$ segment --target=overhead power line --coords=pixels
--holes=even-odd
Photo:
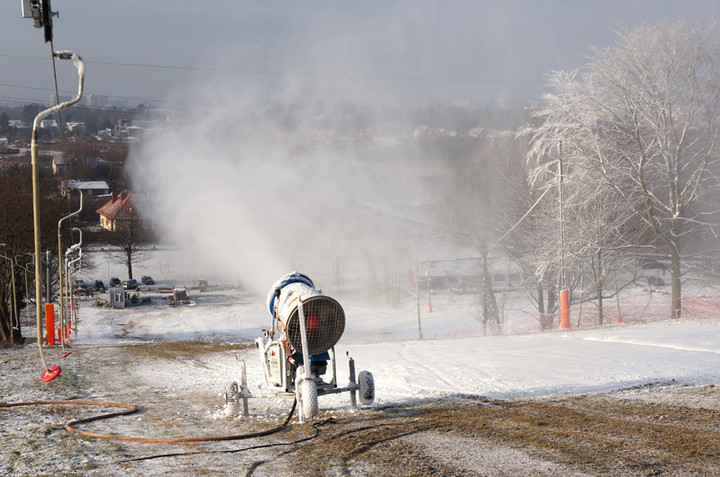
[[[144,102],[153,103],[167,103],[168,101],[146,98],[140,98],[96,93],[111,98]],[[47,88],[32,87],[20,85],[4,83],[0,83],[0,87],[15,88],[25,89],[50,93],[54,93],[55,89]],[[19,101],[30,102],[38,102],[37,99],[22,98],[16,97],[2,96],[1,98]],[[60,90],[60,93],[67,94],[73,94],[73,91],[65,90]],[[80,106],[73,106],[76,108]],[[90,94],[96,94],[95,92]]]
[[[543,79],[514,79],[492,78],[452,77],[437,76],[403,75],[357,74],[324,72],[320,73],[245,69],[235,68],[216,68],[196,66],[113,62],[85,60],[86,64],[124,67],[192,71],[200,71],[224,73],[232,73],[263,76],[277,76],[323,78],[345,78],[400,81],[472,83],[497,84],[545,84]],[[21,56],[17,55],[0,54],[1,57],[29,60],[46,60],[45,58]]]

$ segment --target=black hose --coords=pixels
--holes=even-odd
[[[245,434],[194,438],[148,438],[121,436],[79,430],[75,426],[95,421],[133,414],[137,412],[138,408],[129,404],[100,401],[73,400],[69,401],[42,401],[11,403],[0,403],[0,408],[40,405],[75,405],[108,406],[125,408],[127,410],[99,415],[68,422],[64,427],[68,432],[76,433],[87,436],[104,439],[134,442],[155,443],[177,443],[239,440],[267,436],[281,431],[288,425],[296,408],[297,400],[294,400],[290,412],[283,423],[270,429]]]

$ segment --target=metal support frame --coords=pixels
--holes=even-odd
[[[79,214],[82,210],[83,206],[83,195],[82,190],[79,190],[80,196],[80,204],[78,210],[62,218],[58,222],[58,229],[57,233],[58,241],[58,263],[59,285],[59,309],[60,307],[59,316],[61,327],[64,323],[64,301],[63,288],[64,284],[63,277],[62,249],[61,234],[61,226],[64,221]]]
[[[39,190],[38,157],[38,127],[43,118],[75,104],[83,97],[85,67],[83,61],[76,53],[67,52],[57,52],[53,55],[62,60],[72,59],[78,71],[78,94],[70,100],[41,111],[35,118],[33,124],[31,143],[31,162],[32,174],[34,246],[35,260],[36,315],[37,333],[37,342],[43,366],[48,369],[42,350],[42,308],[40,304],[42,303],[41,288],[40,258],[41,248],[40,223]]]

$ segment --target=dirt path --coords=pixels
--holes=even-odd
[[[27,475],[50,473],[57,475],[346,475],[720,475],[720,388],[713,386],[683,386],[674,383],[654,384],[613,393],[527,400],[502,401],[470,396],[456,396],[441,400],[403,402],[357,411],[323,411],[314,422],[300,424],[294,419],[283,431],[266,437],[239,441],[174,444],[147,444],[89,438],[65,431],[64,424],[71,420],[109,411],[71,406],[35,406],[0,410],[0,474]],[[218,397],[207,390],[178,386],[179,392],[171,392],[133,374],[128,364],[141,362],[149,368],[183,356],[201,371],[218,355],[231,349],[226,345],[194,343],[156,343],[144,345],[115,346],[84,350],[94,365],[68,364],[63,371],[62,380],[49,386],[39,383],[33,347],[0,350],[0,402],[78,399],[113,400],[141,405],[139,414],[86,425],[88,429],[122,435],[142,435],[150,437],[230,435],[270,428],[282,421],[292,402],[269,403],[253,410],[255,417],[244,421],[218,417]]]

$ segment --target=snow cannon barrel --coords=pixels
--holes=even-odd
[[[320,354],[332,348],[339,340],[344,331],[345,323],[345,314],[341,305],[334,299],[324,295],[315,286],[310,278],[303,274],[296,272],[292,272],[279,279],[271,288],[268,294],[267,303],[270,312],[278,321],[282,333],[295,350],[300,350],[302,346],[300,323],[298,308],[299,300],[302,300],[309,355],[315,355]]]

